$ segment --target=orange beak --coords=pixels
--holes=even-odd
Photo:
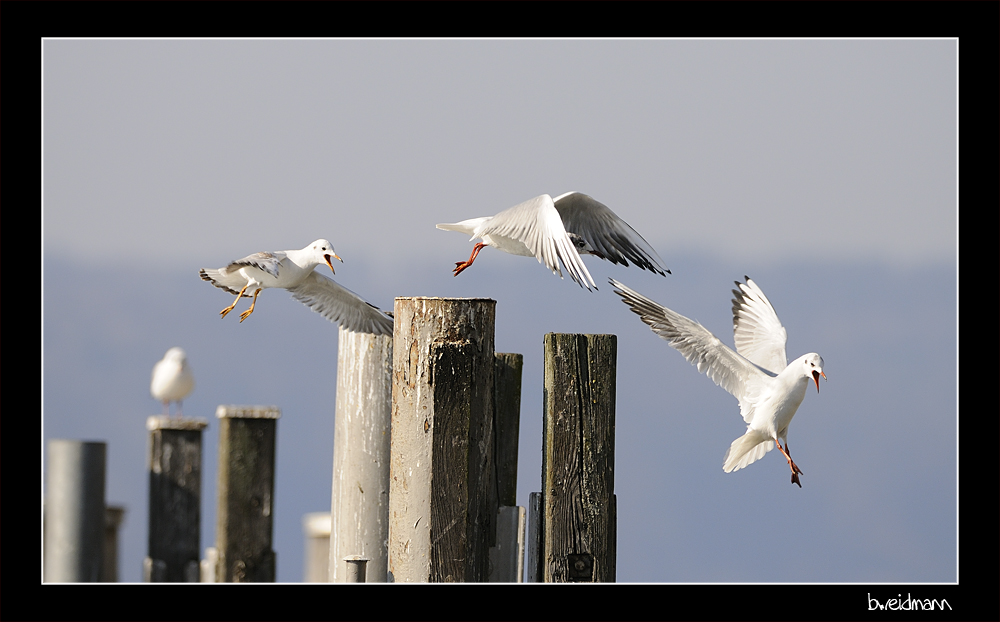
[[[817,393],[819,393],[819,377],[822,376],[826,380],[827,378],[824,372],[820,371],[815,371],[815,369],[812,373],[817,390]]]
[[[331,269],[331,270],[335,275],[335,271],[331,261],[331,257],[335,258],[342,262],[344,261],[338,256],[334,253],[324,255],[326,262]]]

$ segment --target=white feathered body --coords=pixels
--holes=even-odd
[[[761,458],[774,447],[776,439],[787,442],[788,426],[803,400],[810,381],[816,382],[823,373],[823,360],[817,353],[809,353],[786,365],[785,345],[786,334],[770,303],[756,284],[747,277],[746,283],[737,283],[739,290],[733,290],[734,335],[738,351],[728,348],[700,324],[657,303],[612,279],[612,283],[625,303],[655,332],[714,382],[738,399],[742,416],[748,427],[746,433],[732,442],[724,457],[723,470],[728,473],[745,467]]]
[[[150,390],[152,397],[157,400],[165,403],[182,401],[194,390],[194,378],[184,352],[181,348],[175,347],[168,350],[164,358],[155,364],[153,369]]]
[[[562,277],[562,269],[566,270],[574,281],[588,289],[596,289],[595,282],[581,259],[581,254],[592,254],[616,264],[629,265],[630,261],[641,268],[663,274],[670,271],[664,266],[656,253],[640,235],[606,206],[585,194],[574,192],[568,192],[553,199],[549,194],[544,194],[502,211],[494,216],[475,218],[453,223],[441,223],[436,225],[438,229],[460,232],[470,236],[470,240],[481,239],[483,244],[513,255],[534,257],[555,274]]]
[[[803,375],[801,362],[804,356],[788,366],[772,380],[773,388],[752,405],[754,415],[749,422],[747,432],[732,443],[724,458],[724,471],[728,473],[745,467],[761,458],[774,448],[774,439],[780,439],[786,443],[789,424],[803,401],[810,380],[809,376]]]
[[[230,263],[221,269],[203,269],[203,279],[209,280],[218,287],[225,289],[233,294],[238,294],[249,283],[243,297],[250,297],[256,289],[279,288],[292,288],[302,283],[320,262],[306,259],[301,259],[302,265],[295,262],[289,255],[297,251],[276,251],[274,252],[260,252]],[[280,285],[278,279],[279,273],[282,277]]]
[[[201,278],[233,294],[243,293],[243,297],[255,296],[258,289],[279,288],[288,290],[294,298],[332,322],[338,323],[348,330],[383,335],[392,335],[392,318],[352,291],[315,271],[316,267],[325,263],[333,270],[331,258],[341,259],[334,251],[331,243],[323,238],[302,249],[256,253],[232,262],[220,269],[200,269]]]

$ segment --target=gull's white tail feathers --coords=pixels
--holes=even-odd
[[[733,441],[724,458],[723,470],[727,473],[743,468],[763,457],[774,448],[774,442],[756,430],[749,429],[747,433]]]

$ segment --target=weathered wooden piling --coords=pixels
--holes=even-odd
[[[392,337],[347,331],[341,326],[339,333],[336,404],[328,577],[331,582],[347,582],[347,567],[343,561],[346,556],[359,555],[368,559],[366,577],[373,582],[386,581],[388,562],[390,441],[392,393]]]
[[[199,570],[202,446],[203,431],[209,424],[204,418],[178,418],[158,415],[147,418],[146,426],[149,431],[148,458],[149,484],[149,509],[148,554],[144,564],[144,581],[149,582],[199,582]]]
[[[550,334],[545,336],[542,484],[540,511],[538,566],[533,580],[547,582],[614,582],[616,574],[616,499],[614,493],[614,434],[616,359],[616,336],[609,335]]]
[[[106,519],[105,501],[106,443],[59,439],[53,439],[48,442],[45,501],[44,558],[43,577],[45,582],[98,582],[102,579]]]
[[[495,528],[496,509],[489,506],[490,489],[495,489],[493,452],[494,352],[495,301],[488,299],[400,298],[395,298],[394,325],[390,491],[389,580],[397,582],[436,582],[487,581],[490,535]]]
[[[520,401],[523,363],[523,355],[512,353],[496,353],[495,358],[494,383],[495,459],[496,503],[500,506],[516,506],[519,429]]]
[[[489,582],[523,582],[523,570],[525,515],[524,509],[516,506],[520,404],[523,355],[511,353],[496,353],[494,373],[494,485],[491,489],[490,507],[497,509],[496,528],[488,534],[490,545],[490,565]]]
[[[276,425],[281,411],[276,407],[223,405],[218,407],[216,414],[220,421],[217,526],[216,533],[216,547],[218,551],[217,582],[275,582],[275,554],[272,549],[276,435]]]

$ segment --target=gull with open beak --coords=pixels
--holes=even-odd
[[[249,309],[241,314],[240,323],[253,313],[258,294],[265,288],[285,288],[296,299],[333,322],[339,323],[349,331],[388,335],[392,334],[392,318],[351,291],[314,271],[315,267],[324,263],[335,273],[331,259],[343,261],[334,251],[333,245],[325,239],[320,239],[300,250],[259,252],[232,262],[220,269],[200,269],[200,278],[237,296],[234,302],[219,313],[223,318],[233,309],[242,297],[250,297],[247,291],[253,289],[253,300]]]
[[[761,458],[777,444],[792,472],[791,482],[800,486],[799,476],[802,472],[790,456],[787,439],[789,424],[804,398],[807,386],[813,380],[819,393],[819,377],[826,379],[823,359],[816,353],[805,354],[787,365],[785,351],[786,333],[771,304],[758,286],[746,276],[745,283],[736,282],[732,309],[736,351],[727,347],[699,323],[660,305],[612,279],[611,283],[628,306],[657,334],[712,380],[737,398],[747,429],[745,434],[733,441],[724,458],[723,470],[727,473],[743,468]]]

